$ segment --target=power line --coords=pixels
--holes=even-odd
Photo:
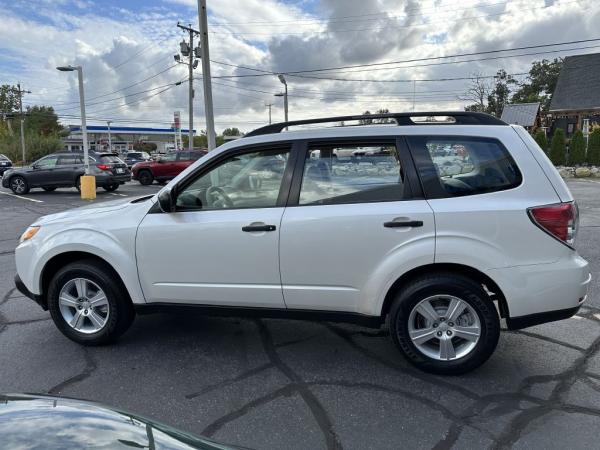
[[[275,75],[281,73],[285,75],[291,75],[321,72],[338,71],[350,69],[393,65],[417,62],[421,62],[444,59],[483,55],[515,51],[535,49],[559,46],[595,42],[600,41],[600,38],[589,39],[570,41],[556,43],[535,45],[526,46],[475,52],[462,53],[450,55],[428,57],[375,63],[371,63],[339,66],[324,68],[289,71],[270,71],[262,69],[244,66],[237,66],[232,64],[210,60],[216,63],[259,72],[263,73],[263,76],[268,74]],[[219,78],[224,78],[252,76],[259,76],[252,73],[252,75],[242,75],[222,76]],[[531,53],[526,55],[504,55],[503,58],[507,58],[517,56],[530,56],[538,53]],[[589,47],[583,47],[579,48],[563,49],[557,51],[566,51],[584,49]],[[411,66],[403,66],[406,68]]]

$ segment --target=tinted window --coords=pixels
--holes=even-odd
[[[190,153],[190,159],[195,161],[196,160],[200,158],[206,154],[205,152],[201,152],[195,151]]]
[[[277,205],[277,201],[289,153],[288,149],[258,151],[230,157],[208,172],[200,176],[184,189],[177,199],[177,209],[220,209],[273,207]]]
[[[319,144],[310,146],[305,164],[299,201],[299,205],[357,203],[366,202],[393,201],[401,200],[404,196],[404,175],[395,144],[355,144],[345,145]]]
[[[127,154],[128,159],[129,158],[138,158],[138,159],[142,157],[142,154],[138,152],[131,152]]]
[[[112,155],[103,155],[105,156],[100,156],[99,160],[100,162],[105,164],[114,163],[122,163],[122,161],[119,157]]]
[[[60,156],[58,161],[58,165],[71,165],[80,164],[82,159],[77,156],[79,155],[72,155],[64,155]]]
[[[189,160],[190,158],[190,152],[186,151],[182,151],[178,153],[178,160]]]
[[[168,153],[160,157],[161,161],[175,161],[177,157],[177,153],[175,152],[171,152],[173,153]]]
[[[518,186],[522,180],[519,169],[507,150],[498,140],[483,138],[455,137],[410,137],[409,142],[413,153],[417,155],[417,164],[424,183],[426,192],[429,197],[445,197],[471,195],[486,193],[508,189]]]
[[[42,169],[47,169],[55,167],[57,163],[58,157],[59,156],[54,155],[52,156],[48,156],[39,160],[35,163],[35,166]]]

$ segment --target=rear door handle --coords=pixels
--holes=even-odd
[[[242,227],[242,231],[247,232],[269,232],[277,230],[275,225],[248,225]]]
[[[386,222],[384,223],[384,227],[388,228],[405,227],[422,227],[423,225],[423,221],[411,220],[407,221],[392,221]]]

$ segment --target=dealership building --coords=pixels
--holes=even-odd
[[[87,130],[89,149],[93,151],[109,151],[109,139],[112,147],[112,151],[122,153],[133,149],[134,144],[143,143],[151,143],[156,144],[158,153],[165,153],[175,149],[176,130],[172,128],[127,127],[87,126]],[[64,145],[64,149],[70,151],[79,151],[83,149],[83,140],[80,126],[69,126],[70,133],[67,137],[63,139]],[[188,130],[182,129],[181,134],[188,135]]]

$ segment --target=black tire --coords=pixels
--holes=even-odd
[[[75,187],[79,193],[80,191],[81,193],[81,177],[77,177],[77,178],[75,182]]]
[[[109,185],[103,186],[103,189],[107,191],[108,192],[112,192],[118,189],[120,185],[119,183],[114,183]]]
[[[55,191],[57,189],[56,187],[46,186],[44,187],[42,187],[44,191],[51,192]]]
[[[140,170],[138,174],[138,181],[143,185],[150,185],[153,183],[154,179],[153,174],[148,170]]]
[[[9,185],[13,193],[17,195],[24,195],[28,193],[30,189],[29,185],[26,179],[20,175],[16,175],[12,177],[9,182]]]
[[[67,265],[59,270],[51,280],[48,290],[48,308],[54,322],[60,331],[68,338],[78,343],[91,346],[107,344],[113,342],[127,330],[133,321],[135,314],[133,306],[121,283],[115,280],[116,275],[109,267],[92,260],[81,260]],[[84,278],[90,280],[96,284],[103,290],[108,301],[108,307],[109,313],[105,324],[99,331],[88,334],[76,330],[67,323],[60,310],[59,303],[59,295],[62,289],[67,283],[76,278]]]
[[[500,330],[499,316],[493,303],[480,284],[462,275],[451,273],[440,273],[420,277],[406,285],[397,293],[390,310],[389,322],[391,338],[399,349],[413,365],[422,370],[431,373],[445,375],[459,375],[470,371],[482,365],[493,353],[498,342]],[[410,313],[417,304],[425,299],[437,295],[444,295],[457,297],[470,305],[477,314],[481,328],[479,339],[471,351],[464,356],[451,360],[441,360],[430,357],[417,348],[411,339],[408,330]]]

